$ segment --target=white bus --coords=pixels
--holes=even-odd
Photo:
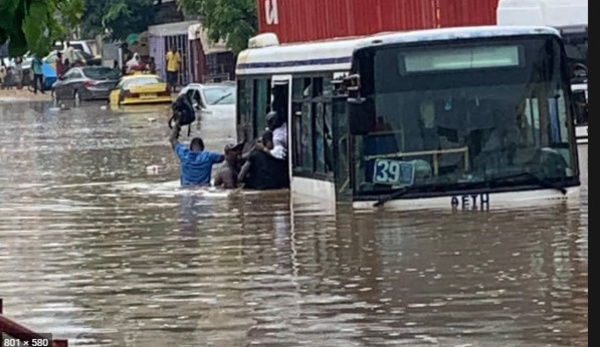
[[[564,47],[557,30],[541,27],[473,27],[381,34],[368,37],[280,46],[275,35],[266,33],[251,40],[249,49],[239,55],[237,68],[238,90],[237,119],[239,139],[256,139],[266,127],[265,115],[269,107],[285,115],[288,121],[291,194],[310,196],[318,199],[352,204],[357,209],[387,208],[394,209],[432,208],[485,209],[568,199],[578,196],[580,181],[570,88]]]

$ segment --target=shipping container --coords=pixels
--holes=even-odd
[[[282,43],[311,41],[339,37],[357,36],[389,31],[398,31],[445,27],[480,25],[496,25],[496,11],[498,0],[339,0],[258,0],[259,25],[261,33],[271,32],[276,34]]]

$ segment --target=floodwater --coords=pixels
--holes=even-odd
[[[139,113],[117,114],[94,105],[56,112],[46,103],[0,105],[0,295],[4,300],[4,313],[36,331],[68,339],[71,346],[513,346],[588,346],[588,229],[587,148],[581,152],[584,186],[581,202],[512,211],[470,212],[353,213],[341,210],[334,216],[314,206],[291,207],[288,193],[243,194],[179,190],[177,162],[167,142],[167,111],[156,106]],[[208,149],[220,151],[234,137],[233,121],[206,121],[202,130]]]

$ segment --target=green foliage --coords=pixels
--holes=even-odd
[[[49,52],[54,41],[58,39],[63,39],[67,31],[65,25],[72,28],[77,25],[85,6],[85,0],[0,0],[0,42],[4,43],[9,39],[9,48],[11,56],[21,55],[29,51],[43,57]]]
[[[214,42],[223,39],[234,53],[238,53],[246,48],[249,39],[257,33],[258,29],[258,21],[256,4],[256,0],[178,0],[179,6],[187,13],[191,15],[198,15],[202,20],[202,24],[208,31],[209,38]]]
[[[88,4],[83,18],[82,27],[83,32],[92,35],[104,34],[108,30],[111,38],[123,40],[131,33],[138,33],[147,30],[148,26],[153,25],[155,17],[156,11],[154,4],[154,0],[88,0]]]

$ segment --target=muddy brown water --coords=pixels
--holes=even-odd
[[[315,206],[291,207],[288,193],[235,194],[189,192],[178,189],[178,165],[166,140],[167,109],[154,107],[134,113],[114,113],[93,105],[57,112],[47,103],[0,104],[0,290],[5,314],[36,330],[70,340],[70,346],[531,346],[588,346],[588,233],[587,147],[580,147],[584,185],[580,203],[491,212],[466,212],[356,213],[343,209],[332,215]],[[232,120],[205,121],[203,133],[208,149],[220,151],[235,136]],[[158,166],[158,172],[148,172],[148,166]]]

